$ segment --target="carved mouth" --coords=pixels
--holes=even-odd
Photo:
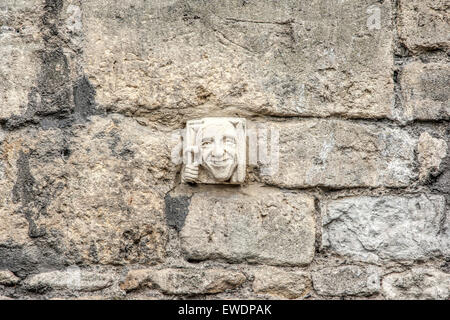
[[[224,167],[228,165],[232,159],[230,158],[226,158],[224,159],[209,159],[208,163],[212,166],[215,167]]]

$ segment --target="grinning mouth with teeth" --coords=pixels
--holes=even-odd
[[[223,166],[229,163],[232,159],[229,157],[225,157],[227,158],[217,159],[212,158],[208,159],[208,162],[215,166]]]

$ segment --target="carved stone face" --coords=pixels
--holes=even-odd
[[[201,129],[201,134],[200,145],[202,157],[202,165],[219,181],[226,181],[230,179],[237,166],[237,153],[236,149],[237,143],[237,135],[235,127],[228,122],[210,124]]]

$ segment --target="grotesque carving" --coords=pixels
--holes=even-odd
[[[232,184],[239,184],[243,182],[245,178],[246,158],[246,126],[245,119],[239,118],[204,118],[200,120],[187,121],[183,159],[184,166],[182,176],[184,182],[209,183],[215,184],[219,183]]]

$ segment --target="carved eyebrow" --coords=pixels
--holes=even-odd
[[[208,144],[213,142],[213,139],[211,138],[204,138],[206,139],[202,139],[200,143],[201,146],[203,146],[203,145],[208,143]]]

